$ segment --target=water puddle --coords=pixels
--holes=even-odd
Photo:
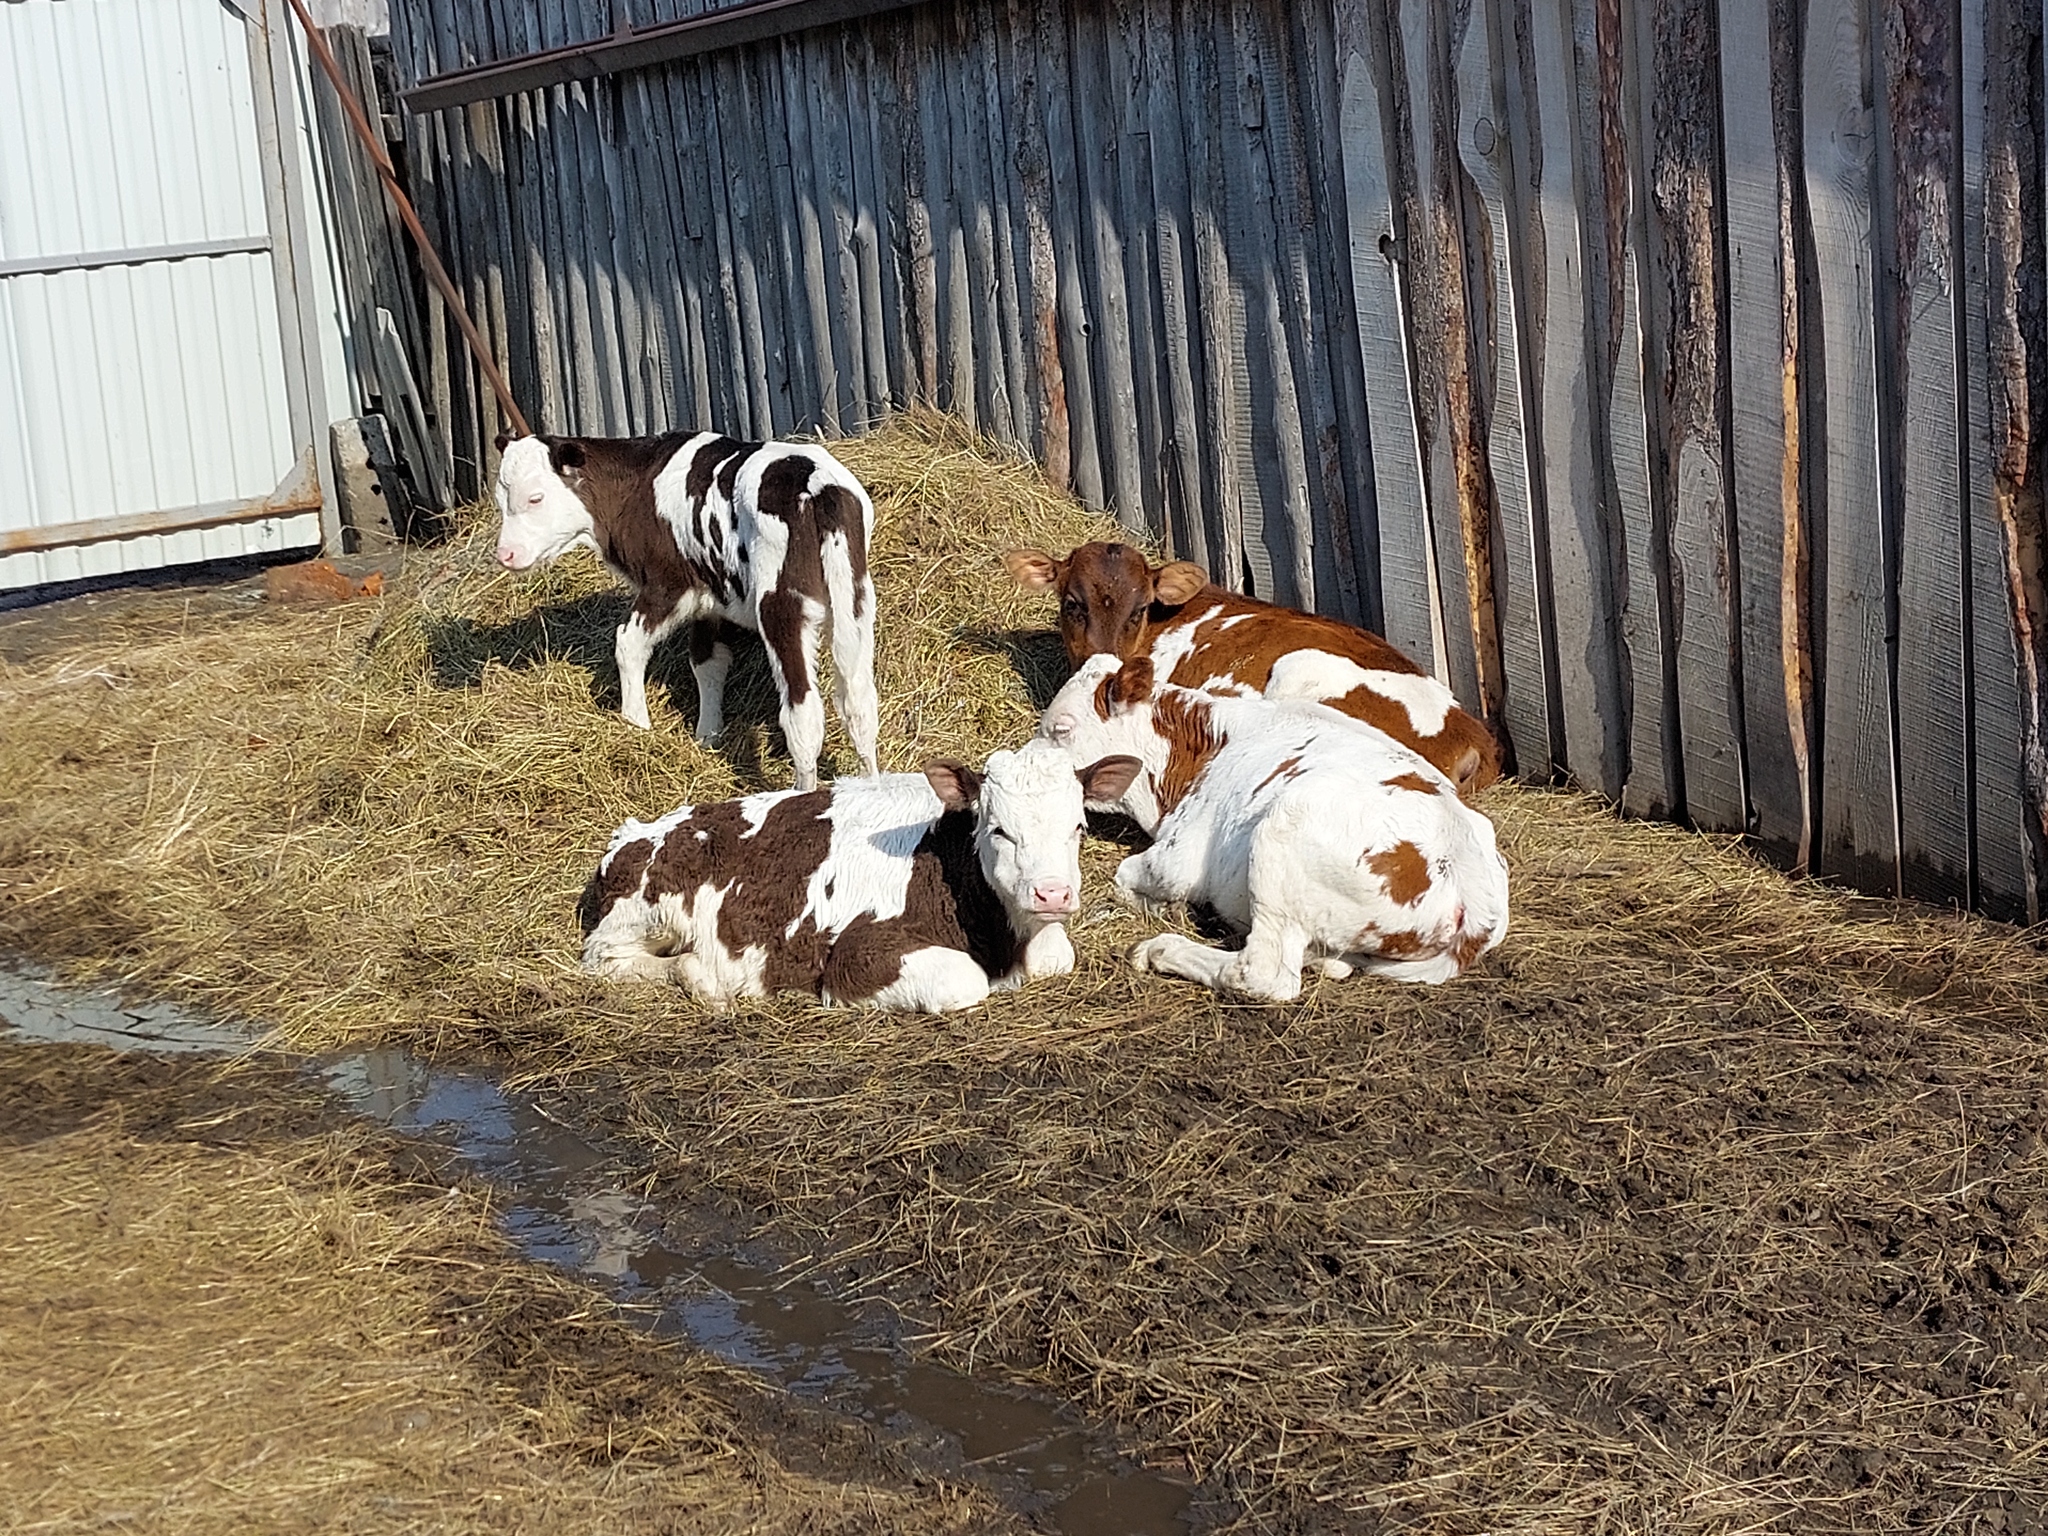
[[[852,1306],[709,1234],[686,1213],[663,1213],[608,1183],[606,1155],[578,1132],[480,1072],[430,1068],[401,1050],[370,1049],[315,1061],[309,1067],[355,1111],[397,1131],[435,1139],[505,1194],[504,1227],[530,1257],[605,1281],[637,1321],[772,1378],[792,1392],[918,1440],[951,1441],[965,1460],[992,1476],[1020,1508],[1064,1536],[1186,1536],[1190,1490],[1124,1460],[1070,1412],[1051,1400],[915,1359],[884,1308]],[[156,1052],[234,1054],[257,1048],[251,1034],[164,1004],[131,1005],[109,995],[81,992],[0,964],[0,1022],[22,1038]]]

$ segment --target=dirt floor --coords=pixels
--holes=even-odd
[[[993,1532],[1019,1529],[978,1494],[916,1472],[845,1420],[772,1399],[752,1378],[642,1337],[574,1281],[514,1257],[480,1191],[450,1192],[417,1150],[344,1115],[287,1067],[117,1056],[96,1046],[0,1046],[0,1529],[28,1532],[116,1529],[184,1533],[264,1531]]]
[[[924,1320],[939,1358],[1042,1383],[1119,1424],[1152,1462],[1205,1481],[1247,1529],[1373,1532],[2048,1531],[2048,961],[2025,933],[1786,880],[1723,840],[1619,820],[1579,795],[1503,785],[1486,798],[1511,866],[1515,923],[1502,949],[1446,988],[1317,982],[1296,1006],[1241,1006],[1122,966],[1143,924],[1103,895],[1118,847],[1091,841],[1078,973],[940,1021],[827,1011],[795,998],[719,1016],[663,992],[600,989],[576,972],[575,895],[619,819],[786,778],[757,657],[735,669],[734,728],[717,754],[690,743],[688,667],[668,656],[651,735],[618,721],[609,637],[624,600],[592,566],[507,578],[485,568],[487,526],[367,601],[320,612],[138,613],[0,672],[0,946],[277,1024],[301,1045],[388,1040],[438,1058],[500,1061],[533,1093],[617,1135],[650,1191],[713,1202],[749,1231]],[[878,498],[885,767],[1015,742],[1060,669],[1044,606],[1002,587],[996,555],[1011,542],[1075,543],[1102,525],[952,428],[922,420],[846,448]]]

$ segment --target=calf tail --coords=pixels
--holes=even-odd
[[[868,547],[872,526],[872,507],[865,496],[848,486],[829,483],[810,497],[818,532],[826,591],[835,679],[835,700],[842,720],[868,774],[879,772],[877,749],[879,715],[874,676],[875,593],[868,567]]]

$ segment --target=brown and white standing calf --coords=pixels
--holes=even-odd
[[[712,1002],[787,990],[811,991],[828,1001],[934,1013],[972,1006],[991,992],[1073,969],[1074,952],[1063,923],[1078,907],[1084,795],[1114,799],[1140,767],[1134,758],[1111,758],[1076,770],[1066,752],[1041,739],[1015,751],[996,752],[982,774],[955,763],[935,763],[919,773],[841,779],[823,790],[774,792],[677,810],[651,823],[628,821],[617,833],[581,901],[585,968],[602,976],[671,981]]]
[[[1058,592],[1060,632],[1072,667],[1094,654],[1150,658],[1159,681],[1215,693],[1315,700],[1374,726],[1420,753],[1468,796],[1499,778],[1499,747],[1484,724],[1458,706],[1454,695],[1384,638],[1340,621],[1259,601],[1212,584],[1200,567],[1183,560],[1153,568],[1140,551],[1126,544],[1099,542],[1078,546],[1064,560],[1037,549],[1010,549],[1003,558],[1012,576],[1027,589]]]
[[[1136,968],[1180,975],[1215,988],[1280,1002],[1298,996],[1305,962],[1338,979],[1361,967],[1396,980],[1446,982],[1501,940],[1508,926],[1509,879],[1489,819],[1460,800],[1451,782],[1417,753],[1372,728],[1314,702],[1237,697],[1156,684],[1150,660],[1097,655],[1087,660],[1046,709],[1041,731],[1078,762],[1106,753],[1135,755],[1145,766],[1116,801],[1100,805],[1123,811],[1155,838],[1150,847],[1121,861],[1115,889],[1136,904],[1201,900],[1248,937],[1241,951],[1218,950],[1171,932],[1145,940],[1130,955]]]
[[[866,562],[873,523],[872,500],[851,473],[821,446],[779,442],[748,444],[710,432],[621,439],[549,436],[501,437],[496,499],[501,518],[497,557],[507,569],[524,569],[579,546],[590,547],[635,593],[633,608],[616,633],[623,716],[648,729],[645,671],[656,644],[687,622],[699,700],[696,738],[709,743],[720,734],[734,625],[760,633],[782,702],[780,717],[800,790],[815,787],[825,727],[816,666],[820,629],[829,619],[838,710],[867,773],[877,773],[878,706],[873,675],[875,598]]]

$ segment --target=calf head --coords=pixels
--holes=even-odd
[[[1041,738],[1057,746],[1071,762],[1100,759],[1117,753],[1156,771],[1163,766],[1171,747],[1154,720],[1155,669],[1149,656],[1126,661],[1106,654],[1088,657],[1050,703],[1041,720]],[[1159,815],[1146,786],[1133,775],[1109,794],[1087,793],[1087,802],[1100,808],[1123,808],[1145,825],[1156,825]],[[1146,803],[1123,803],[1126,791]]]
[[[1137,549],[1122,543],[1095,542],[1078,546],[1063,560],[1035,548],[1011,549],[1003,557],[1010,574],[1027,590],[1056,589],[1060,599],[1059,628],[1071,665],[1076,666],[1093,654],[1128,657],[1144,649],[1149,626],[1194,597],[1208,583],[1204,570],[1188,561],[1174,561],[1154,568]]]
[[[554,558],[581,544],[595,547],[595,523],[581,493],[585,455],[580,440],[532,435],[518,438],[499,437],[497,441],[501,456],[495,486],[495,498],[501,520],[497,549],[498,562],[508,569],[521,570]]]
[[[1083,799],[1118,797],[1142,766],[1134,757],[1107,757],[1077,771],[1067,753],[1049,742],[1035,739],[1016,751],[997,751],[981,773],[952,761],[926,765],[926,778],[948,811],[972,810],[975,816],[975,847],[982,874],[1005,908],[1014,930],[1026,937],[1045,925],[1061,922],[1080,908],[1079,849],[1084,828]]]

